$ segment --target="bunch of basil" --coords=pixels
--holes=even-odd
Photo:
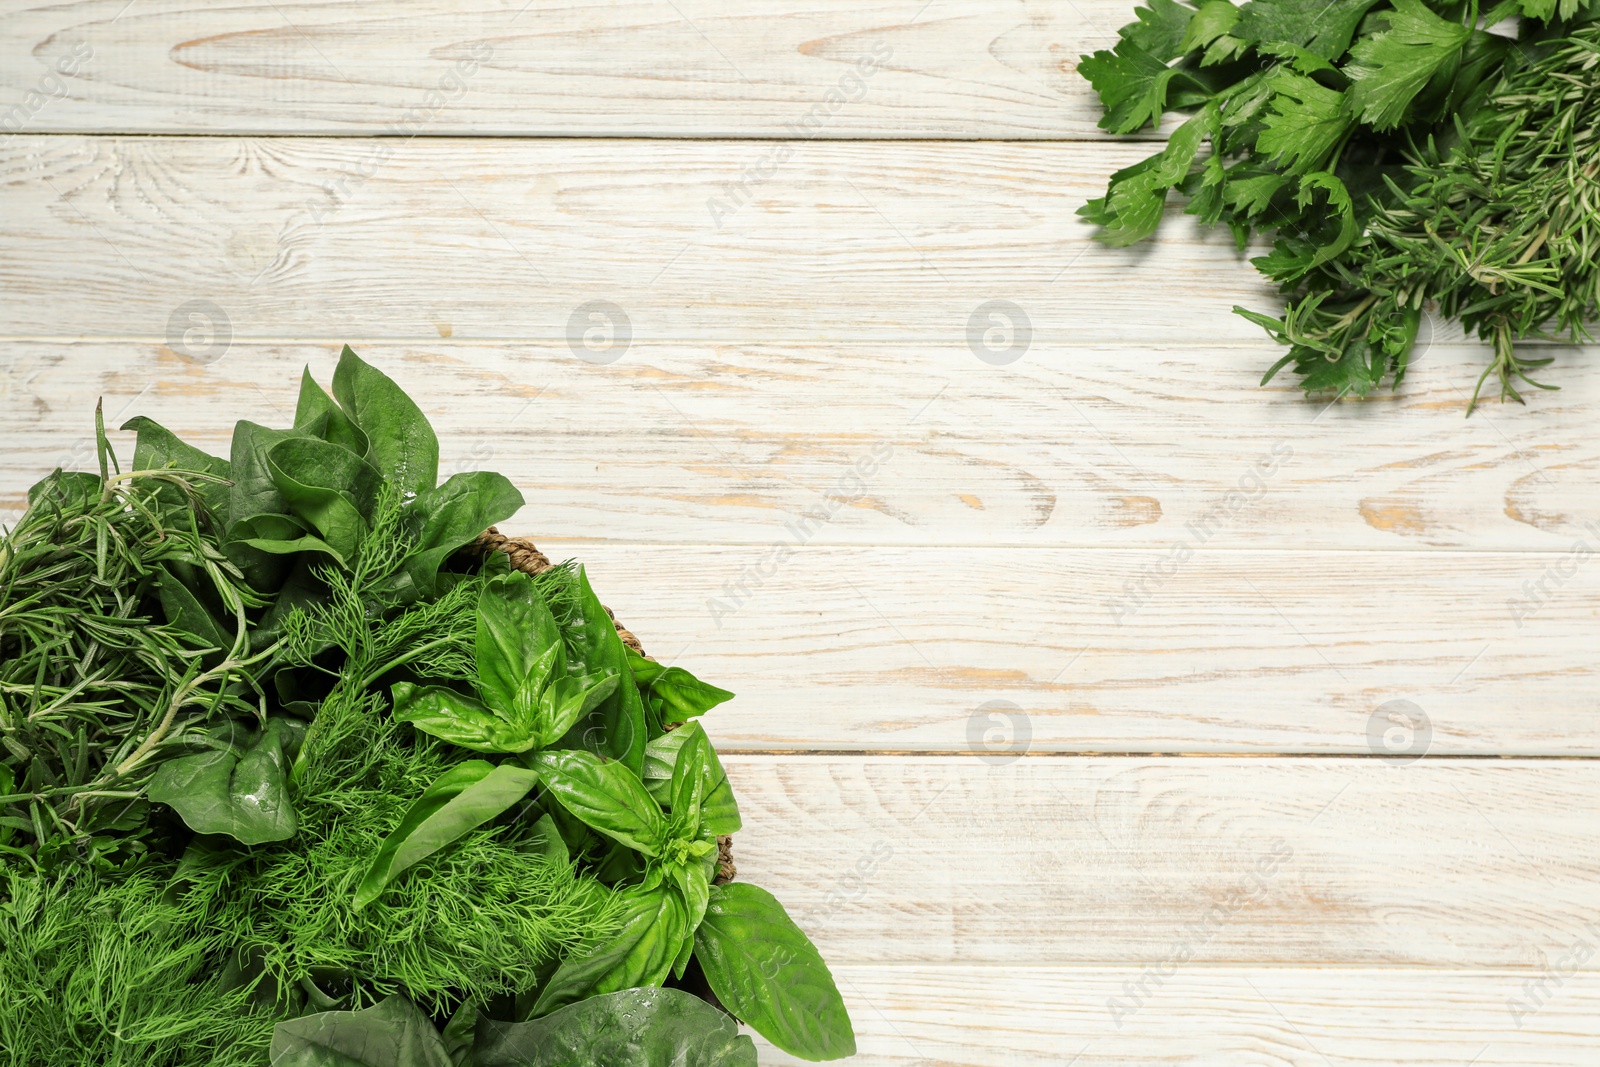
[[[754,1065],[756,1051],[729,1014],[791,1054],[815,1060],[853,1055],[855,1038],[838,992],[820,955],[771,894],[745,883],[716,884],[719,837],[739,830],[740,815],[722,764],[695,718],[733,695],[629,650],[580,567],[572,576],[575,603],[552,605],[536,579],[513,570],[499,553],[481,561],[460,554],[481,532],[520,509],[521,495],[501,475],[474,471],[438,483],[438,442],[425,416],[397,384],[344,348],[328,395],[306,372],[292,429],[238,423],[228,461],[197,450],[149,419],[134,418],[136,472],[190,472],[193,529],[208,544],[207,568],[169,567],[158,584],[164,625],[192,637],[193,662],[171,688],[170,710],[111,771],[122,789],[143,789],[152,820],[168,808],[212,851],[294,841],[296,782],[335,703],[388,695],[394,720],[464,752],[413,801],[368,862],[352,903],[358,911],[384,896],[420,862],[486,826],[512,827],[605,885],[620,902],[620,924],[543,968],[541,982],[493,1006],[461,989],[464,1008],[442,1029],[401,993],[361,1010],[302,1015],[277,1023],[270,1050],[274,1067],[553,1067],[558,1063]],[[468,669],[453,677],[429,678],[405,623],[473,589],[462,632],[436,640],[470,650]],[[680,989],[692,964],[723,1009]],[[155,490],[183,504],[180,478]],[[220,596],[235,584],[249,596]]]

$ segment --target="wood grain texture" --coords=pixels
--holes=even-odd
[[[529,535],[642,544],[811,544],[1140,548],[1161,557],[1190,544],[1216,548],[1532,551],[1558,564],[1578,543],[1600,544],[1593,490],[1600,447],[1589,427],[1600,396],[1600,348],[1564,350],[1546,376],[1564,383],[1560,393],[1534,395],[1526,408],[1485,403],[1471,419],[1461,417],[1472,382],[1487,355],[1475,347],[1435,346],[1423,353],[1401,391],[1335,405],[1304,399],[1286,383],[1263,390],[1255,383],[1277,350],[1268,343],[1242,347],[1077,345],[998,367],[979,361],[962,342],[937,346],[636,343],[611,365],[587,364],[562,344],[494,344],[457,339],[364,345],[361,351],[420,398],[440,435],[446,470],[499,469],[529,493]],[[88,462],[90,414],[101,397],[113,425],[141,413],[224,455],[233,421],[244,413],[287,426],[301,367],[329,380],[337,345],[234,342],[211,363],[158,342],[0,342],[0,513],[21,509],[25,488],[45,470]]]
[[[1074,211],[1147,148],[1131,144],[832,142],[809,145],[761,185],[728,190],[761,144],[729,141],[17,137],[0,141],[0,185],[10,213],[0,239],[0,336],[165,339],[174,310],[194,300],[212,301],[226,313],[235,339],[403,340],[565,341],[588,301],[607,300],[627,314],[633,341],[963,344],[977,309],[995,299],[1015,303],[1030,319],[1032,352],[1049,359],[1083,343],[1260,343],[1261,331],[1230,312],[1235,302],[1270,307],[1273,298],[1224,233],[1200,233],[1190,219],[1175,219],[1168,240],[1140,249],[1105,249]],[[1184,280],[1171,288],[1140,284],[1127,272],[1137,263],[1146,274]],[[979,337],[994,324],[979,315]]]
[[[491,0],[278,3],[255,0],[219,6],[195,2],[127,5],[125,0],[12,4],[0,26],[0,91],[9,109],[77,48],[93,50],[49,102],[26,116],[27,131],[227,132],[377,134],[392,128],[428,134],[824,138],[853,137],[1052,138],[1097,136],[1098,102],[1075,68],[1081,53],[1110,45],[1132,9],[1124,0],[937,0],[807,0],[755,0],[732,7],[703,0],[672,3]]]
[[[1365,1067],[1401,1064],[1422,1067],[1590,1067],[1600,1043],[1600,977],[1590,972],[1544,979],[1530,996],[1523,984],[1541,979],[1515,972],[1463,972],[1324,969],[1186,967],[1162,982],[1138,1011],[1113,1014],[1107,1002],[1128,999],[1122,988],[1143,978],[1135,968],[999,967],[851,964],[833,967],[857,1031],[860,1053],[851,1067],[912,1067],[925,1064],[960,1064],[969,1067],[1105,1067]],[[764,1067],[803,1063],[763,1045],[759,1056]]]
[[[1600,765],[1592,761],[1448,760],[1393,766],[1373,759],[1113,759],[1029,756],[1002,766],[967,758],[734,756],[726,761],[745,822],[735,846],[740,876],[773,890],[830,961],[840,964],[1116,965],[1161,971],[1219,965],[1505,968],[1527,978],[1547,965],[1588,972],[1600,969],[1600,952],[1577,947],[1600,943],[1599,860],[1592,815],[1600,798]]]

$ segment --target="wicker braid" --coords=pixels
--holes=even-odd
[[[468,550],[480,557],[494,551],[506,553],[514,569],[533,576],[551,568],[553,564],[532,542],[524,538],[513,538],[503,535],[493,526],[476,538]],[[732,855],[730,834],[718,837],[717,874],[713,884],[727,884],[735,879],[737,871]],[[606,610],[624,644],[640,655],[645,655],[640,641],[616,619],[615,615],[608,606]]]

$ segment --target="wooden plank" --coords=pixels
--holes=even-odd
[[[363,348],[420,398],[440,433],[446,470],[495,468],[526,488],[533,503],[523,524],[539,536],[656,544],[721,543],[765,546],[805,536],[807,544],[1126,547],[1164,553],[1202,540],[1207,548],[1527,550],[1567,556],[1578,539],[1597,544],[1592,485],[1600,460],[1591,414],[1600,403],[1600,346],[1566,352],[1546,375],[1565,384],[1561,393],[1534,395],[1527,409],[1487,403],[1470,419],[1460,417],[1485,350],[1441,346],[1424,353],[1400,392],[1336,405],[1303,400],[1287,382],[1259,389],[1258,373],[1278,352],[1269,344],[1239,347],[1170,346],[1146,350],[1084,345],[998,367],[981,362],[961,343],[937,346],[638,343],[612,365],[589,365],[563,345],[492,344],[454,339]],[[114,425],[136,413],[150,416],[223,455],[234,419],[244,414],[287,426],[301,366],[330,378],[335,345],[235,342],[213,362],[185,358],[159,342],[12,342],[0,343],[0,513],[21,509],[25,487],[53,466],[88,464],[90,413],[100,397]]]
[[[1223,234],[1176,216],[1160,241],[1138,249],[1105,249],[1074,211],[1149,146],[1008,142],[818,143],[757,188],[729,190],[749,143],[723,141],[17,137],[0,141],[0,179],[10,212],[0,239],[0,337],[179,340],[196,301],[216,306],[235,340],[414,340],[545,341],[582,347],[595,361],[616,354],[620,340],[848,344],[893,342],[963,346],[994,363],[1016,358],[1063,359],[1075,346],[1111,343],[1133,346],[1261,344],[1262,333],[1230,310],[1237,304],[1272,309],[1279,301]],[[619,309],[616,325],[595,318],[595,300]]]
[[[859,1054],[851,1067],[908,1067],[931,1063],[989,1067],[1177,1067],[1368,1067],[1375,1063],[1417,1067],[1590,1067],[1600,1044],[1600,979],[1593,973],[1545,976],[1524,971],[1462,972],[1325,969],[1188,967],[1175,972],[1131,1011],[1123,983],[1138,984],[1143,977],[1137,968],[995,967],[847,964],[832,967],[857,1030]],[[762,1043],[762,1065],[803,1064]]]
[[[1077,343],[1259,343],[1261,331],[1230,312],[1235,303],[1271,308],[1274,299],[1223,232],[1200,234],[1189,219],[1176,220],[1169,238],[1150,248],[1104,249],[1073,211],[1102,190],[1109,173],[1140,158],[1148,146],[1029,143],[830,142],[811,145],[758,187],[729,189],[757,145],[728,141],[16,137],[0,141],[0,180],[9,210],[0,241],[0,337],[167,339],[172,318],[193,301],[210,301],[225,312],[234,338],[356,341],[386,339],[582,342],[586,332],[606,329],[583,310],[593,301],[609,301],[625,314],[633,341],[967,344],[968,329],[1005,355],[1021,334],[979,310],[999,299],[1027,315],[1033,354],[1055,360]]]
[[[1600,926],[1593,813],[1600,800],[1600,763],[1592,761],[1422,760],[1399,768],[1371,759],[1167,759],[1028,757],[1000,767],[969,758],[730,756],[726,761],[745,823],[733,846],[741,877],[774,891],[828,959],[838,964],[1115,965],[1145,973],[1201,966],[1333,966],[1413,968],[1516,968],[1523,979],[1546,967],[1587,972],[1600,970]]]
[[[1075,68],[1080,53],[1108,46],[1132,15],[1132,0],[1009,0],[875,0],[752,0],[733,9],[705,0],[677,0],[673,5],[595,0],[492,0],[280,3],[252,0],[220,6],[188,0],[158,5],[111,0],[41,3],[13,4],[0,26],[0,94],[28,131],[226,132],[372,134],[393,130],[424,134],[642,136],[1051,138],[1098,136],[1099,105]],[[73,76],[48,80],[63,60]]]

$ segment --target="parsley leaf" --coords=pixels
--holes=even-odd
[[[1388,14],[1388,30],[1358,42],[1349,50],[1353,61],[1344,71],[1352,80],[1351,99],[1362,120],[1379,130],[1393,129],[1403,121],[1407,108],[1433,77],[1449,64],[1459,63],[1461,51],[1471,32],[1467,27],[1438,17],[1419,0],[1394,0],[1394,11]]]
[[[1288,43],[1303,47],[1320,56],[1331,60],[1346,52],[1362,18],[1379,0],[1252,0],[1241,9],[1238,25],[1231,33],[1254,44]]]
[[[1308,77],[1280,70],[1274,80],[1275,95],[1256,145],[1257,151],[1273,163],[1282,163],[1289,174],[1303,174],[1320,168],[1352,125],[1355,119],[1345,109],[1345,94],[1324,87]]]

